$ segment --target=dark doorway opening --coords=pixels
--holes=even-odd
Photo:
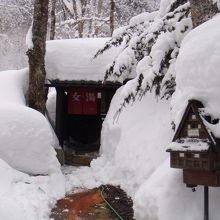
[[[116,91],[119,86],[97,86],[99,85],[88,86],[72,85],[74,86],[56,87],[57,93],[56,116],[56,123],[55,127],[57,136],[62,147],[64,152],[65,159],[69,161],[67,164],[72,164],[70,161],[77,161],[79,158],[79,156],[86,155],[98,156],[99,151],[100,147],[100,141],[102,124],[104,120],[109,109],[110,104],[113,97]],[[90,163],[87,160],[86,163]]]
[[[99,150],[100,142],[100,134],[101,130],[102,122],[100,115],[68,115],[69,146],[70,147],[74,149],[75,149],[76,153],[80,153]]]

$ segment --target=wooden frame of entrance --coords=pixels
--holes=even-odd
[[[98,92],[115,90],[115,91],[123,84],[116,82],[117,83],[107,82],[104,85],[100,80],[99,82],[89,81],[58,81],[58,80],[52,82],[48,84],[45,85],[48,87],[53,87],[55,88],[57,92],[56,113],[56,117],[55,132],[62,147],[64,145],[64,141],[67,135],[67,131],[64,123],[66,115],[67,110],[66,108],[67,104],[66,95],[66,91],[70,88],[93,88],[97,89]]]

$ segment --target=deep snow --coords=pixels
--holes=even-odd
[[[17,71],[13,70],[0,72],[0,116],[1,126],[0,138],[1,142],[0,147],[0,158],[6,161],[12,167],[26,173],[35,174],[48,174],[60,171],[60,165],[56,157],[56,154],[54,149],[55,141],[50,127],[48,122],[42,114],[30,108],[26,107],[25,98],[25,94],[27,89],[28,77],[28,69]]]
[[[50,210],[57,200],[65,195],[65,184],[64,177],[60,169],[60,165],[57,160],[55,151],[53,147],[56,143],[52,132],[48,122],[42,114],[25,106],[25,96],[27,88],[28,76],[28,70],[12,70],[0,72],[0,122],[0,174],[1,178],[0,185],[0,219],[5,220],[49,220]],[[38,176],[31,176],[27,174],[36,175]]]

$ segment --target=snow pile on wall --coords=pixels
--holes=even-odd
[[[54,141],[50,126],[44,116],[38,112],[25,106],[25,99],[24,94],[27,88],[28,72],[26,68],[25,70],[15,71],[15,70],[0,72],[0,141],[1,139],[0,148],[0,158],[6,161],[12,167],[20,171],[32,174],[48,174],[56,172],[60,172],[60,165],[56,157],[55,149],[53,149]]]
[[[93,60],[93,58],[97,49],[104,45],[108,38],[85,38],[81,39],[61,40],[48,41],[46,48],[46,64],[47,80],[59,80],[64,81],[66,80],[71,81],[76,80],[99,81],[103,81],[107,65],[111,63],[120,50],[119,48],[115,48],[105,53],[101,56]]]
[[[177,87],[172,99],[173,117],[174,122],[178,125],[189,99],[196,99],[202,102],[205,107],[204,110],[204,114],[210,115],[214,119],[220,119],[220,101],[219,97],[220,91],[220,78],[219,74],[220,64],[220,30],[217,28],[220,24],[220,17],[219,15],[195,29],[184,39],[176,65],[177,74],[176,79]],[[213,125],[206,122],[206,124],[211,130],[216,137],[220,137],[220,123]]]

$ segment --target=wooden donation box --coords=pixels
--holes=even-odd
[[[68,91],[68,114],[79,115],[97,115],[97,89],[93,88],[69,88]]]
[[[167,152],[170,152],[170,167],[175,168],[183,169],[183,181],[187,186],[192,187],[199,185],[216,187],[220,186],[220,149],[219,140],[214,137],[211,131],[208,126],[209,124],[212,125],[216,121],[211,121],[210,117],[204,116],[201,110],[203,106],[201,102],[194,100],[190,100],[171,144],[167,147]]]

